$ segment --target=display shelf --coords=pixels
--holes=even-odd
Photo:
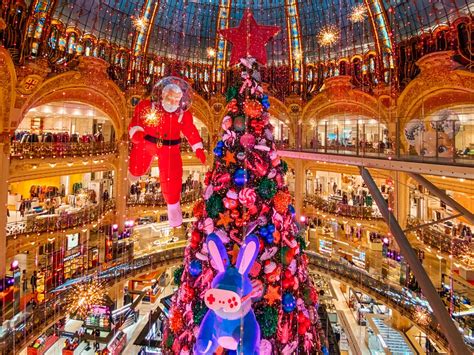
[[[27,348],[27,355],[40,355],[45,354],[48,349],[50,349],[59,338],[57,335],[53,334],[51,335],[43,335],[36,339],[34,343]]]

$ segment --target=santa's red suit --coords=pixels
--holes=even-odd
[[[129,161],[129,173],[134,177],[139,177],[145,174],[148,170],[154,157],[158,156],[158,165],[160,173],[160,183],[163,196],[168,206],[168,219],[171,227],[179,227],[182,223],[182,215],[179,201],[181,193],[183,169],[180,148],[180,134],[183,133],[198,158],[205,164],[205,156],[201,137],[193,122],[193,115],[188,111],[183,112],[179,109],[171,113],[165,111],[160,104],[143,99],[137,106],[129,126],[129,134],[133,144]]]

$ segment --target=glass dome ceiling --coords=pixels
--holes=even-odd
[[[289,35],[288,26],[294,25],[290,29],[291,41],[298,39],[304,61],[310,63],[360,54],[376,49],[374,29],[385,30],[387,39],[391,28],[393,40],[397,42],[431,29],[442,24],[450,24],[451,19],[464,15],[471,15],[474,9],[474,5],[471,0],[263,0],[157,0],[159,4],[155,19],[151,26],[148,52],[167,58],[195,62],[208,62],[207,49],[216,47],[217,24],[220,7],[223,3],[230,3],[228,27],[237,27],[245,8],[251,8],[258,23],[266,25],[281,25],[281,31],[267,46],[268,56],[270,64],[287,64],[289,60]],[[59,0],[53,16],[69,27],[75,27],[84,34],[89,33],[96,37],[126,48],[131,49],[135,31],[132,18],[140,16],[146,0]],[[364,6],[371,4],[380,10],[383,16],[376,19],[373,11],[367,11],[367,15],[363,21],[354,23],[350,21],[349,16],[356,5]],[[339,30],[340,37],[332,46],[324,47],[319,44],[317,36],[328,25]],[[297,7],[296,15],[292,10]]]

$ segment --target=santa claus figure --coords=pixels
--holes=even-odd
[[[187,110],[191,103],[191,90],[188,84],[179,78],[170,77],[161,80],[154,88],[151,99],[142,100],[137,106],[129,126],[129,135],[133,144],[129,161],[129,173],[132,180],[137,179],[148,171],[154,157],[158,156],[158,165],[160,173],[160,182],[162,193],[167,204],[169,223],[171,227],[179,227],[182,223],[182,214],[180,204],[183,168],[180,149],[181,133],[185,136],[191,146],[193,151],[203,164],[206,160],[201,137],[193,122],[193,115]]]

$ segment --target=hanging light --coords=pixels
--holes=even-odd
[[[152,107],[148,111],[145,115],[145,122],[147,125],[156,126],[159,124],[159,120],[161,119],[161,115],[159,113],[156,109]]]
[[[416,322],[417,323],[425,326],[429,324],[430,322],[430,315],[426,309],[420,306],[417,306],[415,311],[414,314],[414,318]]]
[[[139,31],[143,31],[146,29],[148,21],[143,17],[137,17],[132,20],[133,22],[134,27]]]
[[[350,13],[348,17],[351,22],[354,23],[359,23],[364,21],[367,15],[367,9],[365,4],[358,4],[354,6],[353,6]]]
[[[92,309],[93,306],[100,306],[104,304],[105,289],[103,284],[96,280],[90,280],[92,281],[82,283],[75,285],[69,295],[67,304],[69,305],[68,312],[71,314],[78,314],[81,318],[85,318]]]
[[[318,42],[320,46],[324,46],[328,47],[333,45],[339,40],[340,36],[340,32],[339,28],[334,25],[328,25],[324,27],[323,27],[319,33],[317,37]]]
[[[216,56],[216,52],[214,48],[210,47],[208,47],[207,50],[207,54],[208,58],[214,58]]]

